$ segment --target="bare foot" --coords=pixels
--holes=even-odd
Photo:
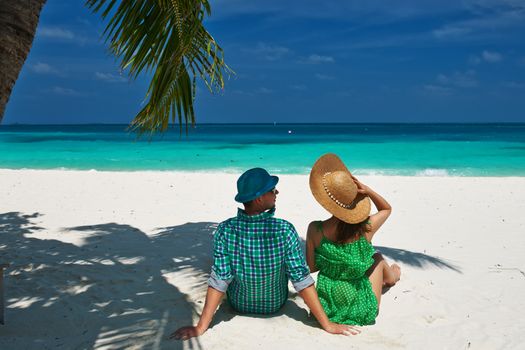
[[[390,266],[388,266],[389,274],[388,279],[384,280],[383,283],[383,294],[386,292],[400,280],[401,273],[401,269],[400,266],[394,263]]]
[[[400,266],[394,263],[394,264],[391,265],[391,267],[393,271],[395,279],[396,284],[400,279],[401,274],[401,270]]]

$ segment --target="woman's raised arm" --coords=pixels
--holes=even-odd
[[[370,216],[369,220],[371,228],[371,230],[366,233],[366,237],[368,241],[371,241],[374,235],[377,231],[384,223],[388,218],[392,212],[392,208],[390,204],[384,198],[369,187],[360,182],[357,178],[353,177],[354,181],[358,188],[359,193],[367,195],[375,205],[378,211],[376,214]]]

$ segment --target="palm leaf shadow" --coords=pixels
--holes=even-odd
[[[443,259],[433,256],[418,252],[415,252],[403,249],[380,246],[374,246],[381,254],[390,258],[396,261],[418,268],[424,268],[427,266],[434,266],[443,269],[449,269],[454,271],[458,273],[462,273],[459,267]]]
[[[76,348],[159,348],[182,349],[184,343],[167,340],[169,333],[178,327],[192,321],[196,312],[195,307],[179,289],[176,283],[168,283],[165,276],[189,266],[205,276],[209,266],[204,271],[203,256],[210,254],[211,229],[214,223],[192,223],[175,227],[150,236],[130,225],[111,223],[64,228],[64,235],[80,235],[85,241],[79,246],[59,240],[36,238],[33,234],[45,229],[34,223],[42,214],[27,215],[17,212],[0,214],[0,257],[12,265],[6,274],[6,324],[0,337],[0,348],[9,348],[16,344],[21,348],[29,348],[37,346],[58,347],[70,345]],[[185,344],[185,348],[201,348],[200,342],[196,340]],[[31,320],[31,338],[22,334],[27,332],[27,320]]]

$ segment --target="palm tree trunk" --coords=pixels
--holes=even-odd
[[[40,14],[46,0],[1,0],[0,3],[0,123],[4,115],[5,109],[14,85],[29,53],[35,34]]]

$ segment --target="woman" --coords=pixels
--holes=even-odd
[[[390,215],[392,208],[384,198],[352,176],[341,160],[334,154],[326,154],[316,161],[310,173],[310,187],[315,199],[333,216],[327,220],[310,223],[307,234],[307,262],[311,272],[319,271],[317,282],[317,289],[320,301],[327,315],[332,322],[353,325],[366,325],[373,324],[378,313],[383,286],[393,286],[400,278],[400,268],[397,264],[388,265],[381,255],[375,251],[371,243],[373,236]],[[370,215],[371,199],[378,211],[375,215]]]

